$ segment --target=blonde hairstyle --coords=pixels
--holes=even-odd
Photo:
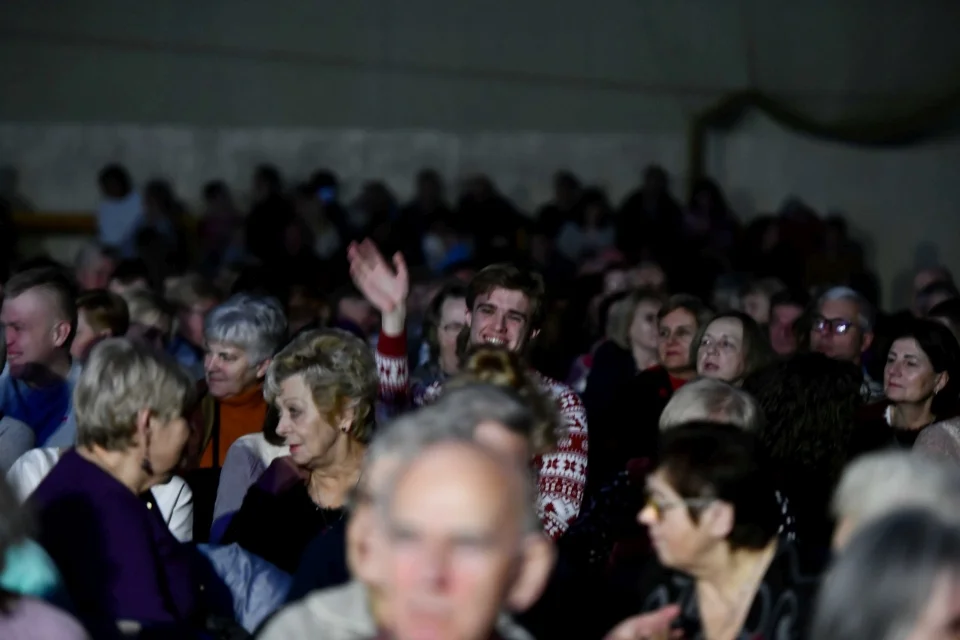
[[[73,391],[73,404],[77,425],[77,444],[81,446],[98,446],[108,450],[121,451],[129,447],[134,440],[138,412],[145,409],[158,419],[168,421],[183,417],[194,401],[194,385],[188,374],[171,358],[148,347],[123,338],[109,338],[94,347]]]
[[[632,292],[622,299],[614,303],[608,312],[607,323],[605,334],[615,343],[623,349],[631,350],[630,337],[630,329],[636,316],[640,304],[644,302],[652,302],[662,307],[664,303],[664,296],[658,292],[651,290],[638,290]]]
[[[167,303],[159,295],[147,290],[134,290],[124,295],[129,313],[129,324],[137,324],[154,327],[165,327],[166,334],[172,331],[173,319],[173,314]]]
[[[297,336],[273,358],[267,372],[265,384],[265,398],[273,405],[279,395],[282,382],[296,375],[302,375],[317,408],[331,424],[336,424],[345,412],[353,411],[353,416],[349,433],[359,442],[367,442],[373,434],[375,423],[375,406],[378,389],[377,367],[372,350],[366,343],[351,333],[337,329],[326,329],[305,332]]]
[[[661,414],[659,421],[660,430],[665,431],[677,426],[691,422],[719,422],[731,424],[753,433],[758,432],[763,424],[763,415],[756,401],[746,392],[723,381],[707,378],[701,378],[683,386],[675,392]]]
[[[451,389],[477,383],[485,383],[512,392],[527,406],[533,415],[533,423],[528,436],[532,451],[539,455],[556,449],[561,421],[555,404],[543,394],[535,380],[529,375],[518,354],[505,349],[486,346],[479,346],[469,351],[466,355],[460,373],[446,384],[444,388]]]
[[[188,309],[201,302],[211,300],[219,303],[222,299],[222,293],[211,281],[198,274],[189,274],[172,279],[165,291],[165,298],[173,306],[178,309]]]

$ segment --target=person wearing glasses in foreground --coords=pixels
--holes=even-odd
[[[712,639],[799,638],[815,584],[798,570],[801,558],[792,544],[778,536],[781,520],[780,509],[754,436],[733,425],[695,422],[676,427],[662,434],[659,465],[647,480],[647,502],[639,514],[639,521],[648,527],[654,551],[663,571],[653,571],[640,587],[640,615],[626,619],[606,635],[607,640],[625,640],[682,637],[686,640]]]

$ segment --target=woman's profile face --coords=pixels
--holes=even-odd
[[[652,351],[658,348],[658,326],[657,315],[661,306],[658,302],[651,300],[643,300],[638,303],[629,331],[629,340],[632,346],[638,347]]]
[[[656,554],[661,564],[667,567],[681,569],[695,565],[697,559],[712,542],[692,519],[690,513],[691,502],[680,496],[667,480],[661,468],[647,479],[647,502],[638,515],[638,521],[647,528]]]
[[[190,428],[186,419],[182,417],[167,421],[154,417],[150,419],[150,431],[146,457],[152,469],[152,475],[161,483],[169,479],[180,466],[190,434]]]
[[[294,463],[303,468],[310,469],[322,466],[330,454],[332,448],[340,437],[350,437],[341,429],[350,427],[348,423],[334,425],[320,412],[315,403],[312,392],[301,374],[288,377],[280,385],[280,392],[276,401],[280,416],[277,433],[286,440],[284,444],[290,447],[290,455]]]

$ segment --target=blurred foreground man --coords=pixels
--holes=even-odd
[[[553,549],[543,535],[534,505],[535,489],[528,474],[516,464],[509,464],[480,445],[467,442],[449,442],[430,447],[399,471],[390,489],[379,500],[387,538],[381,564],[391,628],[382,630],[377,638],[393,640],[500,640],[494,628],[501,610],[525,610],[541,595],[553,564]]]

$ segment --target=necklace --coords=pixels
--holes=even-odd
[[[346,512],[345,505],[346,501],[339,508],[340,514],[338,518],[332,522],[328,522],[326,515],[324,512],[334,510],[331,508],[324,507],[318,500],[314,500],[309,490],[309,485],[307,491],[308,498],[314,503],[315,511],[319,513],[324,523],[324,528],[343,519]],[[363,470],[361,469],[358,475],[357,479],[348,495],[357,493],[358,488],[363,476]]]

